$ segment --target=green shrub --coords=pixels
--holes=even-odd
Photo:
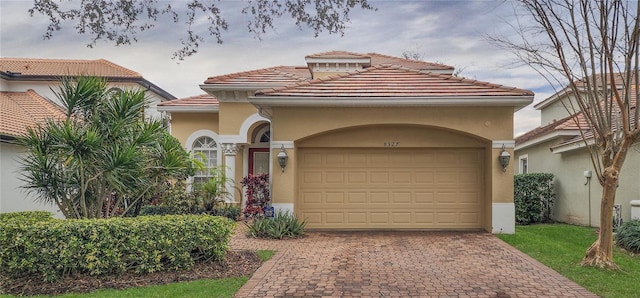
[[[219,207],[213,210],[213,215],[225,217],[235,221],[239,220],[241,213],[241,208],[237,206],[225,206],[223,207]]]
[[[173,206],[161,205],[148,205],[141,207],[140,216],[159,215],[165,215],[196,214],[200,214],[204,213],[200,210],[186,211],[184,209]]]
[[[519,224],[530,224],[546,222],[552,222],[551,215],[555,200],[555,195],[553,191],[553,174],[539,173],[529,173],[514,176],[514,200],[516,215],[516,222]]]
[[[633,220],[622,224],[617,230],[615,237],[616,244],[621,247],[628,251],[635,253],[640,253],[640,220]]]
[[[50,220],[24,225],[11,221],[0,223],[0,273],[14,278],[31,275],[36,276],[44,281],[52,281],[66,275],[77,273],[85,273],[96,275],[129,271],[140,273],[148,273],[165,270],[189,269],[197,259],[218,260],[224,258],[235,223],[225,218],[206,215],[168,215],[166,216],[146,216],[131,218],[65,220]]]
[[[22,212],[0,213],[0,224],[11,221],[20,222],[24,224],[28,224],[43,221],[48,221],[54,219],[52,213],[45,211],[26,211]]]
[[[254,219],[253,222],[247,225],[249,229],[248,233],[251,237],[280,239],[287,238],[296,238],[302,236],[304,233],[304,228],[306,224],[305,220],[301,221],[294,215],[287,212],[279,212],[275,214],[274,218],[259,217]]]

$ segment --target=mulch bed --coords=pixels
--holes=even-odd
[[[147,274],[124,273],[116,275],[93,276],[85,275],[70,276],[55,282],[43,282],[35,277],[26,277],[18,279],[12,279],[0,276],[0,293],[18,295],[57,295],[67,293],[84,293],[102,289],[122,289],[164,284],[202,279],[215,279],[231,277],[250,276],[261,266],[262,262],[255,252],[244,250],[233,250],[228,252],[224,260],[217,262],[204,262],[196,263],[191,270],[159,272]]]

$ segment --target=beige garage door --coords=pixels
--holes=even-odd
[[[307,228],[350,229],[456,229],[481,228],[483,220],[484,183],[483,174],[483,149],[370,149],[366,148],[330,149],[301,148],[299,152],[299,196],[296,206],[299,215],[308,220]]]

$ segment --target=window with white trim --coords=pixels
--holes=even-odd
[[[519,156],[519,174],[524,174],[529,172],[528,169],[528,155],[521,155],[523,156]]]
[[[192,151],[194,159],[198,160],[204,165],[204,169],[196,172],[193,178],[193,186],[207,182],[212,176],[212,170],[216,167],[218,163],[217,159],[218,153],[218,148],[216,143],[212,137],[203,136],[196,139],[193,144]]]

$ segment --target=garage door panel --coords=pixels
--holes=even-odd
[[[299,198],[296,207],[298,214],[307,219],[307,227],[314,228],[347,229],[428,228],[481,228],[483,219],[484,190],[482,149],[361,149],[357,148],[341,149],[319,149],[305,148],[299,150]]]
[[[391,195],[391,202],[395,204],[406,203],[412,203],[413,199],[415,196],[410,192],[392,192]]]
[[[371,183],[389,183],[389,173],[385,171],[376,171],[370,173],[370,179],[369,179]]]
[[[347,180],[349,184],[365,184],[367,181],[367,173],[363,171],[357,171],[359,172],[352,171],[350,173],[349,171],[347,175],[348,179]]]
[[[330,184],[334,183],[338,184],[342,184],[345,183],[345,173],[343,172],[338,172],[332,171],[330,172],[326,172],[325,177],[325,179],[326,183]]]

